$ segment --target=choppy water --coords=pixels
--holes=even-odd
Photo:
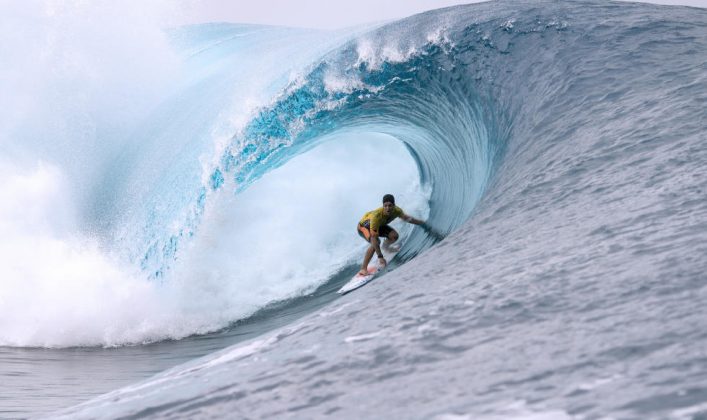
[[[195,360],[58,414],[67,418],[159,417],[290,417],[511,418],[700,418],[707,415],[707,318],[702,303],[707,294],[707,173],[707,13],[704,9],[607,2],[500,1],[432,11],[362,33],[350,33],[322,49],[295,80],[269,86],[275,99],[254,108],[233,133],[217,143],[190,176],[163,178],[123,200],[130,183],[112,189],[125,212],[102,229],[153,284],[182,284],[191,277],[206,283],[219,298],[209,313],[207,294],[196,294],[197,306],[171,304],[165,321],[180,320],[179,329],[165,333],[161,320],[137,336],[129,323],[110,343],[173,337],[217,329],[254,309],[323,284],[361,254],[356,241],[344,235],[320,241],[336,249],[328,258],[339,263],[313,272],[289,270],[246,301],[230,298],[255,283],[238,283],[238,268],[209,257],[194,269],[195,256],[224,256],[223,222],[226,197],[242,197],[267,179],[263,174],[322,143],[337,143],[337,138],[381,134],[403,142],[416,165],[418,180],[405,199],[447,238],[438,243],[417,229],[406,234],[400,267],[359,290],[248,341]],[[127,177],[144,176],[141,159],[120,169]],[[193,154],[177,153],[181,168],[194,167]],[[190,30],[213,40],[205,27]],[[149,147],[159,152],[161,143],[156,139]]]

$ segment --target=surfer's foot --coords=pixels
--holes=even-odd
[[[367,270],[362,269],[357,273],[362,276],[367,276],[369,274]]]

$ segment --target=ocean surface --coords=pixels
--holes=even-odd
[[[111,6],[57,6],[27,29],[18,18],[3,26],[0,51],[11,59],[1,66],[4,113],[0,118],[0,195],[0,360],[0,418],[274,418],[587,419],[707,419],[707,104],[707,9],[604,1],[503,0],[435,10],[393,22],[332,32],[220,23],[157,30],[137,12],[124,11],[119,23]],[[334,292],[355,273],[366,245],[356,234],[354,224],[388,192],[407,213],[427,220],[434,233],[397,222],[403,247],[386,274],[343,298]]]

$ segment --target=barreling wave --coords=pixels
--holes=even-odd
[[[83,174],[80,164],[67,173],[70,179],[98,179],[77,209],[102,240],[100,248],[118,252],[115,279],[129,277],[131,281],[109,280],[109,284],[130,284],[150,310],[123,323],[112,322],[109,315],[89,338],[44,340],[40,331],[33,338],[4,340],[9,343],[122,344],[181,337],[220,329],[272,302],[304,294],[351,265],[361,246],[353,231],[336,237],[336,253],[323,244],[322,261],[309,262],[305,270],[293,274],[285,269],[286,282],[275,278],[247,303],[240,302],[241,295],[259,281],[256,274],[241,274],[249,250],[226,251],[207,261],[225,235],[208,215],[213,209],[230,205],[275,169],[325,143],[336,143],[338,138],[377,135],[400,141],[418,170],[416,182],[426,202],[428,223],[445,236],[465,224],[482,198],[503,201],[502,210],[529,208],[536,204],[504,198],[504,189],[492,186],[499,176],[519,182],[542,179],[547,170],[569,164],[568,174],[588,170],[581,151],[593,149],[587,138],[612,139],[633,123],[621,124],[628,112],[663,115],[662,110],[642,109],[643,104],[664,107],[681,119],[681,129],[690,133],[700,129],[698,121],[681,115],[701,98],[673,86],[680,81],[697,89],[705,85],[694,62],[705,21],[691,18],[705,12],[676,8],[658,10],[655,6],[593,2],[514,1],[487,3],[431,11],[373,29],[332,33],[248,25],[210,24],[172,30],[171,40],[181,54],[182,67],[173,74],[159,103],[116,135],[112,119],[93,131],[131,140],[100,149],[100,141],[79,163],[92,159],[93,150],[103,151],[109,158],[94,161],[97,173]],[[404,262],[430,248],[437,239],[415,228],[406,235],[399,261]],[[545,151],[563,145],[569,138],[581,143],[552,158]],[[645,77],[646,62],[654,66],[650,76],[662,80],[661,91]],[[334,186],[341,191],[356,183],[372,183],[353,179]],[[347,160],[365,159],[354,146],[347,154]],[[340,227],[353,225],[356,215],[339,220]],[[630,105],[613,105],[635,95],[640,99]],[[82,320],[71,320],[73,330],[84,331]],[[236,263],[225,261],[238,251],[245,255]],[[612,127],[593,132],[598,119]],[[225,248],[250,238],[235,238],[221,248]],[[104,337],[104,324],[117,331]],[[75,303],[69,295],[63,306],[72,307]],[[281,264],[296,264],[301,255]],[[561,199],[573,196],[569,186]],[[644,61],[626,62],[636,55]],[[275,233],[287,235],[287,227]],[[194,246],[200,240],[209,246]]]
[[[417,164],[421,183],[431,187],[429,224],[445,236],[464,222],[481,196],[501,156],[508,136],[510,124],[509,114],[476,76],[458,62],[460,52],[474,44],[484,48],[495,48],[486,36],[454,40],[455,32],[432,21],[429,27],[405,31],[403,22],[378,30],[348,43],[325,57],[308,71],[306,75],[290,83],[271,104],[258,110],[250,120],[224,147],[197,194],[188,204],[188,216],[182,228],[167,237],[156,231],[141,261],[142,267],[155,277],[161,277],[176,256],[181,242],[193,236],[210,197],[230,179],[236,193],[243,191],[267,172],[283,164],[293,157],[308,151],[337,133],[378,133],[388,135],[402,142]],[[409,259],[434,243],[437,239],[415,230],[400,253],[401,260]],[[550,24],[546,29],[556,31],[555,24]],[[152,222],[160,216],[151,215]]]
[[[354,37],[306,66],[307,70],[283,87],[268,104],[256,108],[235,134],[215,148],[214,156],[201,170],[199,187],[183,189],[194,194],[181,196],[182,219],[175,224],[175,218],[156,211],[163,203],[151,207],[144,226],[149,234],[130,243],[144,271],[152,277],[162,277],[178,255],[183,244],[196,234],[204,210],[220,189],[227,188],[239,194],[266,173],[339,133],[383,133],[402,141],[417,164],[421,184],[430,187],[429,223],[446,236],[467,220],[502,161],[513,163],[514,159],[502,159],[510,142],[515,150],[541,150],[544,146],[535,140],[543,127],[561,117],[582,121],[575,104],[591,96],[589,85],[611,82],[616,77],[603,70],[604,52],[595,48],[603,41],[622,51],[659,42],[660,36],[647,33],[661,26],[650,19],[651,6],[644,6],[632,26],[614,31],[611,22],[597,22],[595,16],[615,10],[618,5],[589,2],[566,5],[542,1],[518,2],[438,10],[405,19]],[[406,261],[432,245],[435,239],[415,229],[404,244],[399,260]],[[570,137],[580,124],[567,123],[563,136]],[[214,30],[208,26],[190,29],[202,35]],[[637,45],[622,42],[642,35]],[[158,229],[164,220],[170,220],[169,229]]]

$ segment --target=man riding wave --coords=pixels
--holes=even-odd
[[[359,272],[360,275],[368,275],[367,267],[375,252],[378,257],[380,268],[386,267],[387,262],[382,254],[380,240],[381,235],[385,239],[382,249],[394,251],[392,244],[397,241],[399,237],[398,232],[388,225],[398,217],[407,222],[412,224],[424,226],[424,221],[417,219],[405,214],[403,210],[395,205],[395,197],[389,193],[383,196],[383,207],[367,212],[359,222],[357,228],[358,234],[370,244],[365,254],[362,266]]]

